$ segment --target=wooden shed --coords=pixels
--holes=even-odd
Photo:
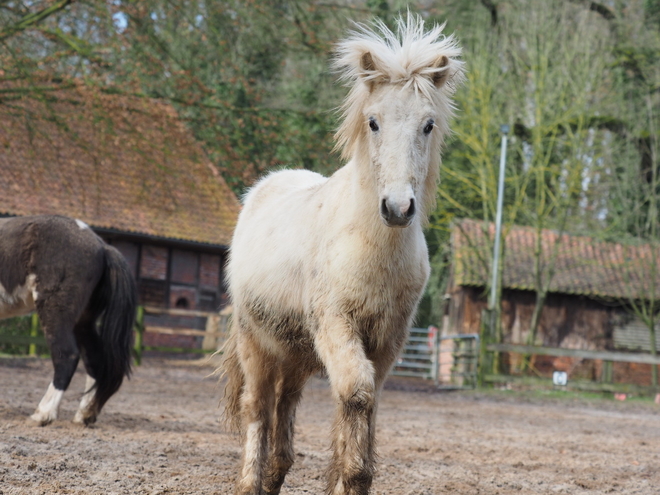
[[[549,293],[542,311],[534,345],[570,349],[650,352],[649,328],[632,312],[632,302],[644,303],[651,293],[660,299],[660,273],[652,277],[654,263],[660,271],[660,259],[652,260],[653,253],[649,245],[628,245],[599,241],[587,236],[561,234],[544,229],[541,233],[542,260],[546,267],[553,267]],[[462,220],[454,224],[452,232],[452,274],[446,297],[448,301],[443,334],[479,333],[482,311],[487,305],[487,287],[490,276],[494,224],[470,220]],[[536,298],[534,276],[535,251],[537,234],[534,228],[514,226],[506,232],[503,255],[501,316],[502,343],[527,345]],[[584,365],[586,377],[600,374],[599,363],[576,363],[565,359],[548,357],[540,359],[536,364],[540,372]],[[650,365],[622,364],[615,369],[615,374],[624,375],[635,383],[646,384],[650,381]],[[656,331],[656,349],[660,350],[660,331]],[[507,361],[510,366],[515,367],[515,361]]]
[[[77,218],[87,223],[102,237],[121,251],[129,262],[138,283],[140,303],[151,306],[216,311],[226,302],[222,271],[240,206],[237,199],[171,106],[150,99],[111,94],[77,83],[65,86],[45,81],[42,88],[25,92],[26,96],[0,99],[0,216],[18,216],[40,214],[60,214]]]

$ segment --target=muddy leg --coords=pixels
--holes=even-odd
[[[308,377],[307,373],[299,369],[286,370],[280,369],[278,376],[276,404],[270,439],[271,443],[267,469],[263,485],[264,490],[267,495],[278,495],[286,475],[293,464],[294,460],[293,438],[294,434],[295,410],[301,397],[304,385]]]
[[[238,344],[238,349],[241,365],[245,378],[244,390],[240,400],[243,440],[243,449],[242,468],[237,482],[235,491],[236,495],[262,495],[262,485],[268,451],[268,436],[271,425],[275,399],[274,389],[275,385],[275,359],[263,349],[248,335],[242,335]]]
[[[376,399],[377,391],[373,364],[365,355],[362,344],[355,337],[354,333],[341,321],[336,321],[328,330],[317,335],[317,350],[326,367],[331,384],[333,393],[338,405],[334,423],[332,444],[333,458],[328,473],[327,495],[368,495],[372,481],[375,467],[374,436]]]

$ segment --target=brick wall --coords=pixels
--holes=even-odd
[[[219,287],[220,277],[220,266],[221,260],[219,255],[201,254],[200,259],[200,286],[202,286],[216,289]]]
[[[116,241],[112,243],[115,248],[119,250],[126,260],[130,267],[132,273],[135,278],[137,274],[138,259],[139,253],[139,245],[131,242],[121,241]]]
[[[172,250],[171,277],[172,282],[186,284],[197,285],[198,281],[199,261],[199,257],[198,253],[176,249]]]
[[[163,247],[159,247],[147,245],[143,245],[140,266],[140,277],[155,280],[166,280],[167,276],[168,248]]]

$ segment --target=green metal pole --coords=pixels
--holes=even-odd
[[[144,318],[144,307],[140,305],[137,309],[136,319],[135,324],[135,341],[134,345],[135,361],[138,367],[141,363],[143,348]]]
[[[38,336],[39,326],[39,319],[36,312],[31,315],[31,322],[30,337],[35,340]],[[34,343],[30,343],[28,351],[29,356],[37,356],[37,345]]]

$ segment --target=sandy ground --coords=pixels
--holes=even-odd
[[[648,402],[623,402],[532,396],[511,392],[435,392],[420,381],[391,380],[382,394],[378,418],[379,468],[371,493],[382,495],[491,494],[623,494],[660,494],[660,407]],[[44,428],[27,425],[24,419],[32,413],[51,379],[51,362],[37,359],[0,360],[0,494],[230,494],[239,456],[238,440],[220,427],[219,386],[209,375],[213,368],[195,362],[149,357],[106,406],[96,425],[87,429],[71,423],[84,382],[84,375],[78,371],[63,403],[59,420]],[[295,464],[284,485],[282,495],[323,494],[325,467],[329,459],[329,432],[334,405],[326,381],[315,377],[309,384],[298,412]]]

